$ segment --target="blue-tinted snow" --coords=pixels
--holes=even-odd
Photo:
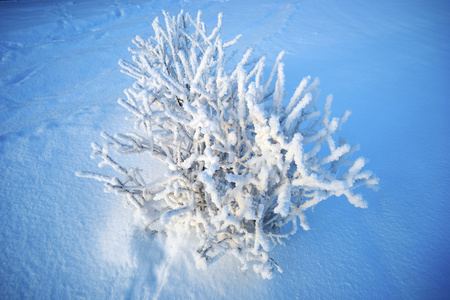
[[[290,299],[294,298],[373,299],[449,299],[450,269],[449,201],[445,191],[450,183],[450,147],[448,87],[450,63],[450,7],[445,1],[286,1],[120,1],[0,1],[0,239],[0,298],[119,298],[204,299]],[[311,230],[298,232],[285,246],[276,248],[271,255],[285,270],[271,281],[260,280],[251,272],[240,272],[235,261],[226,257],[208,270],[197,270],[181,247],[190,248],[182,239],[165,241],[136,232],[132,214],[114,195],[104,194],[100,184],[73,176],[76,170],[96,170],[96,163],[89,160],[90,141],[100,141],[100,131],[126,131],[125,113],[115,101],[132,81],[118,71],[117,60],[130,57],[126,49],[135,35],[148,36],[152,34],[150,23],[164,9],[175,15],[181,8],[193,13],[202,8],[204,21],[213,26],[218,12],[224,12],[223,36],[226,40],[241,32],[240,50],[253,44],[257,53],[273,61],[280,50],[286,50],[286,88],[291,94],[304,75],[319,76],[324,99],[329,92],[334,94],[333,111],[338,116],[348,108],[354,113],[343,129],[343,136],[362,146],[359,153],[370,160],[368,166],[381,180],[379,192],[363,191],[369,209],[355,209],[342,198],[326,200],[307,214]],[[163,176],[163,168],[158,162],[147,160],[154,177]]]

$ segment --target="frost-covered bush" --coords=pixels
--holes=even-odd
[[[131,112],[135,121],[135,132],[113,135],[101,134],[108,141],[102,146],[93,143],[93,158],[101,158],[100,166],[109,165],[120,174],[114,177],[85,172],[78,175],[103,181],[109,191],[126,196],[127,203],[139,212],[144,220],[144,226],[158,232],[169,230],[177,223],[183,223],[195,230],[199,241],[196,256],[200,262],[212,263],[225,254],[233,254],[245,269],[250,266],[265,278],[271,278],[274,267],[282,271],[269,254],[273,247],[296,232],[298,220],[304,229],[309,229],[303,212],[328,197],[345,195],[350,203],[357,207],[367,207],[362,197],[353,191],[360,186],[376,186],[377,180],[370,171],[362,171],[365,161],[362,157],[350,162],[348,157],[357,149],[341,139],[336,143],[334,137],[351,113],[347,112],[340,118],[330,118],[331,95],[327,97],[323,115],[316,108],[318,79],[311,82],[310,77],[303,78],[291,98],[285,98],[282,52],[278,57],[267,79],[264,75],[265,57],[251,61],[252,50],[248,50],[234,67],[230,68],[228,48],[237,42],[239,36],[229,42],[223,42],[220,36],[223,16],[219,14],[217,26],[208,34],[199,12],[196,18],[182,12],[176,18],[164,12],[164,26],[156,18],[153,23],[155,36],[147,40],[137,36],[133,41],[135,45],[132,62],[120,60],[122,72],[137,79],[131,88],[125,90],[126,99],[118,102]],[[114,148],[117,155],[149,153],[165,163],[169,171],[161,182],[151,184],[141,175],[146,167],[145,160],[136,168],[128,168],[117,163],[109,150]]]

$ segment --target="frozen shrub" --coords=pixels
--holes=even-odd
[[[131,112],[135,122],[135,132],[113,135],[102,133],[107,142],[102,146],[93,143],[93,158],[101,158],[100,166],[109,165],[120,174],[116,178],[85,172],[77,175],[103,181],[109,191],[125,196],[128,204],[139,212],[144,220],[144,226],[160,233],[171,229],[175,223],[183,223],[195,230],[199,241],[198,250],[195,254],[199,262],[212,263],[225,254],[233,254],[245,269],[250,266],[265,278],[271,278],[273,269],[282,270],[268,254],[274,246],[296,232],[298,221],[303,229],[309,229],[303,212],[328,197],[345,195],[350,203],[357,207],[367,206],[361,196],[353,191],[360,186],[375,186],[378,180],[368,171],[361,171],[365,163],[363,157],[349,162],[349,157],[356,149],[341,139],[336,143],[334,137],[351,113],[347,112],[340,118],[330,118],[331,95],[327,97],[324,113],[320,113],[315,106],[318,96],[318,80],[303,79],[291,97],[285,98],[282,52],[277,58],[267,80],[264,75],[265,57],[250,60],[252,51],[248,50],[233,68],[227,68],[229,61],[228,48],[237,42],[239,36],[229,42],[223,42],[220,36],[223,16],[219,14],[217,26],[208,34],[199,12],[195,19],[182,11],[177,17],[164,13],[164,27],[156,17],[153,23],[155,36],[147,40],[136,36],[132,62],[120,60],[122,72],[137,79],[131,88],[125,90],[126,99],[118,102]],[[145,168],[145,161],[136,168],[128,168],[115,162],[109,150],[114,148],[117,155],[149,153],[166,164],[169,171],[161,182],[149,184],[139,170]],[[347,166],[347,170],[338,170],[342,166]]]

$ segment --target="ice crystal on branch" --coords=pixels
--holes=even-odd
[[[112,177],[91,173],[82,173],[78,175],[103,181],[109,191],[125,196],[128,204],[143,216],[145,226],[159,232],[169,230],[177,223],[183,223],[196,231],[199,243],[195,257],[210,264],[225,254],[232,254],[240,261],[244,269],[251,267],[265,278],[271,278],[273,269],[282,270],[268,254],[274,246],[295,233],[299,222],[304,229],[308,229],[304,211],[329,197],[345,195],[350,203],[357,207],[367,207],[361,196],[353,191],[361,185],[372,187],[377,185],[377,180],[370,171],[362,171],[366,160],[359,158],[353,162],[348,159],[356,149],[343,140],[335,141],[335,136],[351,113],[347,112],[340,118],[331,118],[331,95],[327,99],[323,115],[315,108],[318,95],[318,79],[304,78],[290,98],[285,98],[282,52],[277,58],[267,80],[264,75],[265,57],[251,60],[252,50],[248,50],[232,69],[226,68],[229,57],[228,48],[237,42],[239,37],[224,43],[220,37],[223,16],[219,13],[217,26],[209,34],[199,12],[196,18],[182,11],[177,17],[164,12],[164,25],[156,18],[153,23],[154,37],[146,40],[138,36],[132,41],[136,47],[130,50],[133,54],[132,62],[121,60],[122,72],[137,79],[132,87],[125,91],[126,98],[118,102],[132,113],[135,124],[135,132],[115,135],[101,134],[107,140],[103,146],[93,144],[93,158],[101,158],[101,165],[110,165],[120,175]],[[127,168],[117,163],[108,149],[114,149],[117,155],[149,153],[166,164],[169,171],[161,182],[149,184],[137,168]],[[349,168],[340,172],[339,167]],[[145,168],[145,161],[139,167]]]

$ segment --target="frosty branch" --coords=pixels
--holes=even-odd
[[[221,40],[222,15],[219,14],[217,25],[209,35],[199,13],[196,17],[182,12],[175,17],[164,12],[164,25],[156,18],[153,23],[154,36],[146,41],[138,36],[133,41],[136,47],[130,50],[133,54],[132,62],[121,60],[122,72],[136,79],[132,87],[125,91],[126,98],[118,102],[132,114],[135,124],[135,132],[115,135],[101,134],[106,141],[103,147],[93,143],[93,158],[101,158],[100,166],[109,165],[119,174],[114,178],[94,173],[78,173],[79,176],[93,178],[105,183],[107,190],[126,197],[127,203],[141,214],[145,221],[144,225],[159,231],[170,230],[173,223],[183,223],[196,231],[199,243],[196,255],[199,261],[211,263],[225,254],[231,254],[238,258],[244,269],[251,267],[265,278],[271,278],[273,269],[281,270],[269,254],[273,247],[296,232],[298,223],[307,231],[308,227],[304,211],[331,197],[344,195],[355,207],[367,207],[361,195],[355,193],[355,189],[361,186],[376,187],[377,180],[370,171],[363,170],[366,161],[361,157],[351,162],[350,157],[357,149],[340,137],[336,143],[336,135],[351,113],[347,112],[340,118],[331,118],[332,97],[328,95],[323,115],[316,109],[319,93],[317,79],[304,78],[290,98],[285,100],[283,51],[277,58],[267,80],[264,75],[265,57],[252,60],[252,49],[248,50],[234,67],[230,68],[228,48],[237,42],[239,36],[227,43]],[[114,149],[117,155],[139,155],[146,152],[167,164],[169,171],[161,182],[149,186],[138,169],[121,166],[112,158],[109,149]],[[340,173],[340,168],[349,168]]]

